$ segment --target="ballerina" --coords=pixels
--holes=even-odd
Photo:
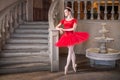
[[[71,8],[67,7],[66,7],[64,11],[64,14],[66,18],[65,18],[62,20],[60,22],[56,27],[57,31],[58,29],[62,35],[60,39],[59,39],[57,43],[56,41],[56,46],[61,47],[68,47],[68,51],[67,62],[64,69],[65,69],[64,72],[64,74],[67,74],[69,65],[71,60],[72,60],[72,65],[74,72],[76,72],[76,68],[77,66],[76,62],[76,58],[74,50],[74,46],[77,44],[79,44],[87,40],[89,36],[90,35],[86,32],[75,32],[75,30],[77,26],[77,20],[76,19],[72,17],[72,13]],[[59,27],[62,25],[65,27],[63,28]]]

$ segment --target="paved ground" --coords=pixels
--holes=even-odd
[[[77,56],[77,62],[78,66],[77,69],[77,73],[74,73],[71,67],[71,65],[69,69],[68,75],[64,75],[64,68],[66,60],[66,56],[63,56],[63,54],[60,58],[60,70],[61,71],[52,73],[49,71],[43,71],[24,73],[8,74],[0,75],[0,80],[120,80],[120,70],[118,68],[112,69],[98,69],[92,68],[89,66],[88,59],[87,60],[84,56],[78,55]]]

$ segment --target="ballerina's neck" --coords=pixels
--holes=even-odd
[[[64,20],[69,21],[70,21],[74,19],[74,18],[67,19],[69,18],[67,18]]]
[[[66,21],[70,21],[74,18],[70,15],[66,17]]]

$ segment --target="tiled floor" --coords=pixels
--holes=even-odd
[[[71,65],[70,65],[68,74],[66,75],[64,75],[64,68],[66,61],[66,55],[62,55],[60,58],[60,70],[61,71],[52,73],[49,71],[42,71],[27,73],[20,73],[12,74],[0,75],[0,80],[120,80],[120,70],[119,68],[113,69],[98,69],[92,68],[89,66],[89,62],[87,58],[85,58],[85,56],[80,55],[76,55],[77,57],[77,62],[78,66],[77,69],[77,73],[74,73],[72,69]]]

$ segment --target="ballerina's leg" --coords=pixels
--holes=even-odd
[[[73,69],[76,73],[76,66],[77,66],[76,62],[76,58],[73,48],[72,51],[73,49],[72,54],[72,63]]]
[[[72,58],[72,47],[70,46],[68,46],[68,51],[67,62],[65,68],[65,74],[67,74],[68,68],[69,65]]]

